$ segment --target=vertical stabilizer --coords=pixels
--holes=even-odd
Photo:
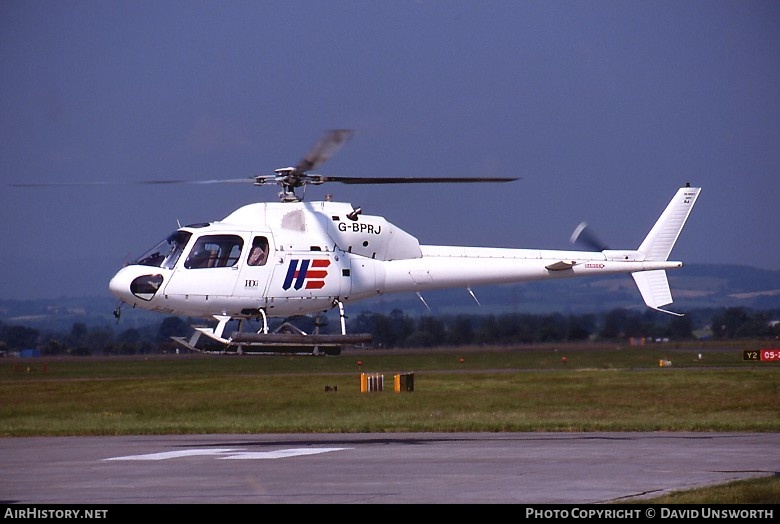
[[[701,188],[684,187],[679,189],[640,246],[638,250],[645,254],[645,260],[652,261],[666,261],[699,195]]]
[[[638,249],[645,255],[644,261],[667,261],[683,227],[696,201],[701,189],[687,186],[679,189],[670,202]],[[678,316],[682,315],[660,308],[673,302],[666,272],[665,270],[652,270],[632,273],[633,278],[647,306],[653,309],[666,313]]]

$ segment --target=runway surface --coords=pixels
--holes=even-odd
[[[780,470],[780,433],[430,433],[372,434],[215,435],[29,438],[0,438],[0,503],[11,504],[264,504],[395,504],[552,503],[575,504],[616,502],[633,497],[644,497],[747,478],[772,475]]]

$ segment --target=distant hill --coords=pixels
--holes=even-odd
[[[556,312],[567,314],[601,313],[618,308],[645,308],[644,304],[630,275],[615,275],[602,278],[584,278],[473,288],[478,304],[465,288],[422,293],[425,303],[413,293],[392,294],[346,306],[348,317],[354,317],[363,312],[387,314],[397,309],[410,316],[433,315],[524,313],[537,314]],[[668,273],[674,303],[667,308],[679,312],[725,307],[743,307],[755,310],[771,310],[780,308],[780,270],[768,270],[736,265],[710,265],[692,264]],[[91,326],[125,329],[161,322],[165,315],[124,308],[119,324],[112,314],[118,302],[107,294],[100,297],[58,298],[31,300],[0,300],[0,322],[55,331],[69,330],[76,321]]]

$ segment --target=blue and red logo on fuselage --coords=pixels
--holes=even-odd
[[[325,278],[328,273],[326,269],[330,264],[330,259],[320,259],[304,260],[292,259],[289,264],[287,273],[282,287],[285,291],[293,287],[295,290],[306,289],[320,289],[324,287],[325,283]]]

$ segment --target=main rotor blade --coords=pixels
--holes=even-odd
[[[307,175],[308,183],[316,185],[326,182],[335,182],[347,184],[402,184],[425,183],[465,183],[508,182],[518,180],[520,178],[504,177],[474,178],[462,177],[352,177],[316,175]],[[256,185],[263,185],[269,183],[276,183],[280,180],[278,176],[268,175],[234,179],[188,180],[153,180],[131,181],[126,180],[104,181],[71,182],[31,183],[21,183],[9,184],[13,187],[28,188],[60,187],[77,186],[110,185],[163,185],[186,184],[200,185],[230,183],[250,183]]]
[[[304,173],[321,165],[340,149],[354,134],[354,130],[344,129],[327,131],[321,139],[316,143],[314,147],[298,164],[295,168],[294,173],[299,175]]]
[[[9,184],[13,187],[29,187],[33,188],[48,187],[82,186],[95,185],[154,185],[177,184],[209,184],[232,183],[256,183],[256,177],[248,177],[250,178],[234,179],[196,180],[157,180],[135,181],[101,181],[79,182],[63,182],[41,183],[25,183]]]
[[[506,182],[515,181],[520,178],[513,177],[490,177],[486,178],[472,177],[365,177],[350,177],[338,176],[310,175],[314,179],[313,183],[317,184],[325,182],[337,182],[347,184],[398,184],[421,183],[465,183]]]

